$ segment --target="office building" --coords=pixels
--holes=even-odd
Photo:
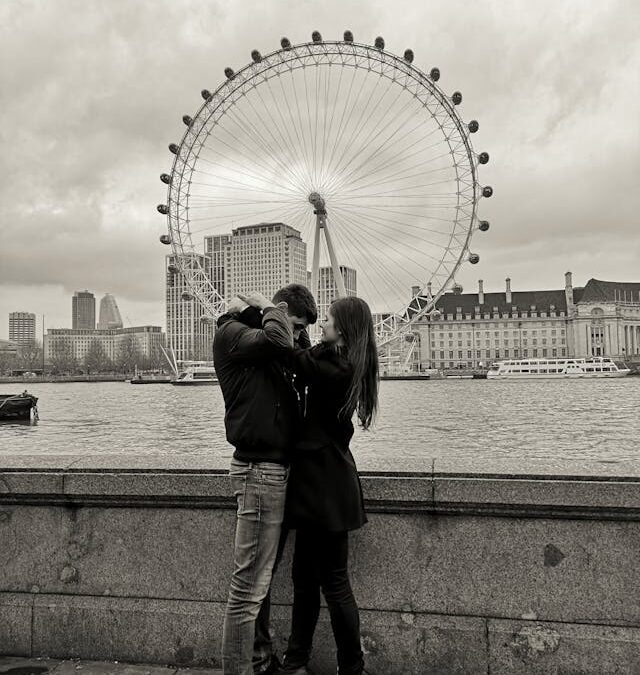
[[[112,294],[107,294],[101,299],[100,306],[99,319],[97,327],[100,330],[104,330],[122,328],[123,324],[117,303],[115,298]]]
[[[9,340],[14,343],[19,347],[34,345],[36,340],[36,319],[34,313],[26,312],[13,312],[9,314]]]
[[[96,328],[95,317],[95,298],[93,293],[86,290],[75,292],[72,301],[72,329],[79,330],[92,330]]]

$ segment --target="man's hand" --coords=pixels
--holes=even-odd
[[[269,307],[274,307],[273,303],[269,300],[262,294],[257,292],[252,292],[245,296],[243,295],[239,295],[239,298],[249,305],[257,308],[263,310]]]
[[[238,314],[245,310],[249,305],[240,297],[234,297],[227,303],[226,312],[233,314]]]

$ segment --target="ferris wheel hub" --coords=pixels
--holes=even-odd
[[[326,207],[325,201],[320,194],[316,192],[313,192],[309,194],[308,200],[313,206],[316,211],[324,212]]]

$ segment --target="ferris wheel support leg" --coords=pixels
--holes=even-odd
[[[314,244],[312,269],[311,280],[311,289],[312,293],[318,302],[319,296],[319,290],[318,286],[319,282],[319,267],[320,245],[320,232],[322,228],[321,216],[319,213],[316,218],[316,224]]]
[[[326,218],[324,218],[323,221],[326,242],[333,272],[334,279],[337,287],[337,296],[341,298],[347,295],[343,276],[342,276],[333,245]]]

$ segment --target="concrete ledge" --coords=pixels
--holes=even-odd
[[[640,462],[611,463],[559,461],[549,464],[536,460],[461,461],[451,462],[439,459],[426,462],[432,470],[420,474],[384,473],[366,472],[362,474],[363,489],[369,509],[374,512],[408,512],[530,516],[640,520]],[[0,503],[115,505],[128,506],[160,505],[168,507],[234,508],[226,470],[219,466],[219,459],[202,456],[177,456],[161,453],[146,455],[111,454],[98,456],[66,455],[48,456],[30,455],[14,456],[0,453]]]
[[[362,482],[371,522],[351,537],[350,562],[353,588],[362,611],[363,640],[369,670],[375,675],[418,675],[458,673],[637,673],[640,644],[640,463],[613,464],[556,462],[546,467],[542,462],[454,462],[425,460],[431,470],[421,473],[363,473]],[[0,453],[0,654],[129,661],[213,668],[219,665],[219,641],[230,573],[235,508],[228,477],[215,459],[200,456],[140,455],[16,457]],[[274,628],[279,646],[283,646],[289,623],[291,540],[274,581]],[[334,650],[328,618],[324,611],[317,635],[314,662],[319,675],[335,672]]]

